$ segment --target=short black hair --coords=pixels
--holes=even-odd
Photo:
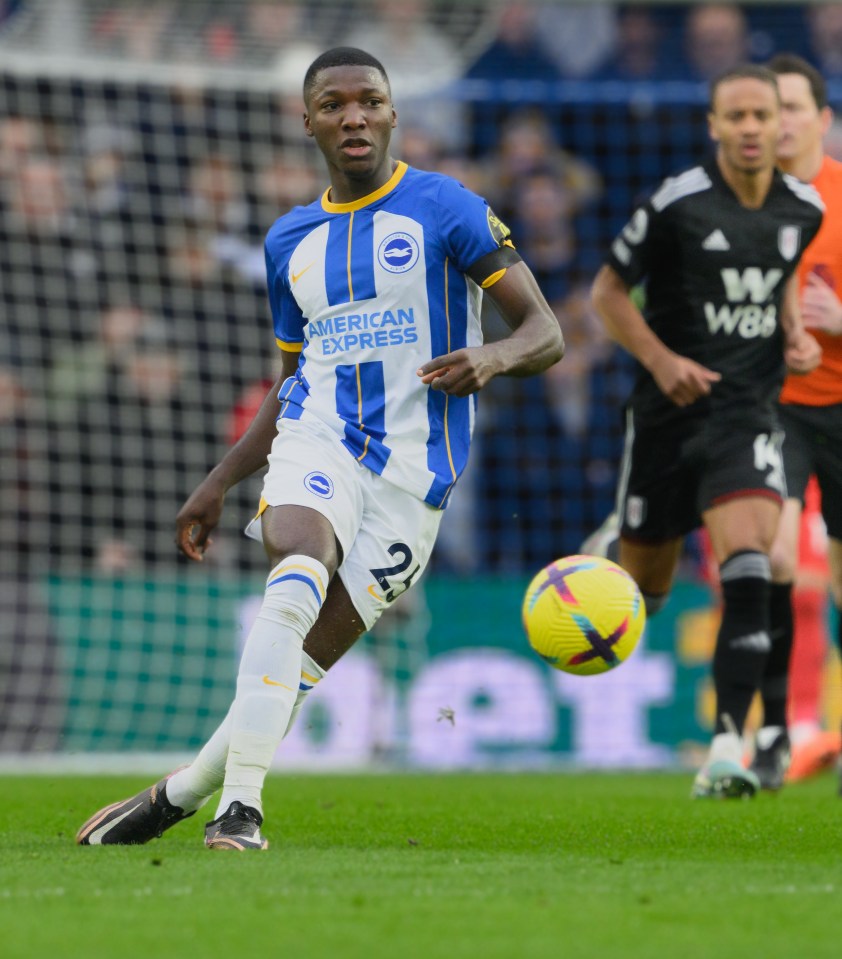
[[[330,49],[321,54],[311,63],[306,72],[303,83],[303,99],[307,102],[314,86],[319,73],[326,69],[341,66],[361,66],[375,68],[381,75],[386,85],[390,89],[389,79],[385,69],[380,61],[372,55],[358,48],[342,46]]]
[[[826,82],[820,71],[802,57],[792,53],[779,53],[770,60],[767,65],[776,75],[787,74],[795,74],[803,76],[808,81],[813,98],[817,108],[821,110],[828,105]]]
[[[720,85],[733,80],[742,79],[755,79],[768,84],[774,89],[777,99],[780,99],[776,73],[772,71],[769,67],[757,64],[745,63],[728,69],[713,79],[710,84],[709,91],[709,110],[713,111],[717,91]]]

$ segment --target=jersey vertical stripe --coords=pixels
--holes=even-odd
[[[432,389],[428,397],[428,415],[430,430],[427,446],[427,464],[435,478],[432,483],[426,500],[440,509],[444,506],[455,482],[465,466],[470,442],[470,399],[452,396]],[[428,277],[428,293],[432,308],[443,309],[445,324],[435,324],[431,346],[434,355],[444,355],[467,346],[467,315],[466,296],[468,282],[446,258],[439,278],[431,272]]]
[[[351,278],[352,300],[356,302],[374,299],[377,294],[374,270],[374,259],[372,253],[374,223],[370,212],[364,210],[351,213],[351,244],[349,252],[349,269]]]
[[[375,361],[348,366],[337,366],[336,399],[337,410],[345,423],[343,444],[357,460],[381,476],[391,452],[383,441],[386,434],[385,423],[385,389],[383,363]]]
[[[325,269],[324,274],[328,304],[332,306],[349,303],[353,300],[351,285],[350,254],[352,237],[351,232],[351,216],[333,218],[329,223],[329,232],[325,259],[326,263],[336,264],[336,269]]]

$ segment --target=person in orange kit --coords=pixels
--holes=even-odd
[[[822,140],[832,121],[823,76],[805,60],[792,54],[778,54],[768,65],[777,74],[782,103],[781,135],[777,161],[784,172],[814,186],[824,201],[826,212],[821,229],[803,255],[798,269],[803,323],[818,339],[823,351],[821,364],[806,376],[787,376],[780,398],[780,417],[786,434],[783,449],[788,494],[770,556],[773,580],[770,616],[772,646],[761,689],[764,712],[763,726],[758,730],[753,768],[765,789],[778,789],[783,783],[790,761],[790,742],[787,727],[787,689],[794,630],[792,592],[798,569],[800,521],[809,478],[815,474],[822,497],[822,513],[828,532],[829,585],[836,608],[842,607],[842,298],[842,164],[824,154]],[[800,774],[828,764],[839,751],[839,734],[823,734],[821,738],[794,743]],[[817,686],[801,673],[794,687],[802,690]],[[794,671],[813,668],[799,657],[793,662]]]

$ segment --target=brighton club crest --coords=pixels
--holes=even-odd
[[[786,260],[790,261],[794,259],[798,253],[800,237],[800,227],[793,225],[787,225],[779,228],[778,237],[778,245],[780,253]]]

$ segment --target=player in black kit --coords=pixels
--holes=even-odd
[[[712,83],[708,120],[717,153],[710,161],[666,181],[636,213],[616,240],[593,286],[593,301],[611,336],[639,361],[638,376],[627,409],[627,435],[617,499],[620,528],[619,560],[641,586],[650,614],[662,607],[671,586],[684,535],[703,524],[708,530],[722,585],[723,613],[712,666],[717,704],[715,732],[707,760],[694,781],[693,796],[752,796],[759,786],[756,775],[742,765],[742,729],[770,647],[768,612],[770,581],[769,553],[785,491],[779,432],[775,409],[785,370],[806,373],[819,363],[821,349],[801,325],[794,272],[802,252],[819,229],[823,207],[814,189],[774,169],[781,107],[774,73],[750,64],[730,71]],[[630,298],[630,288],[645,279],[645,311],[641,313]]]

